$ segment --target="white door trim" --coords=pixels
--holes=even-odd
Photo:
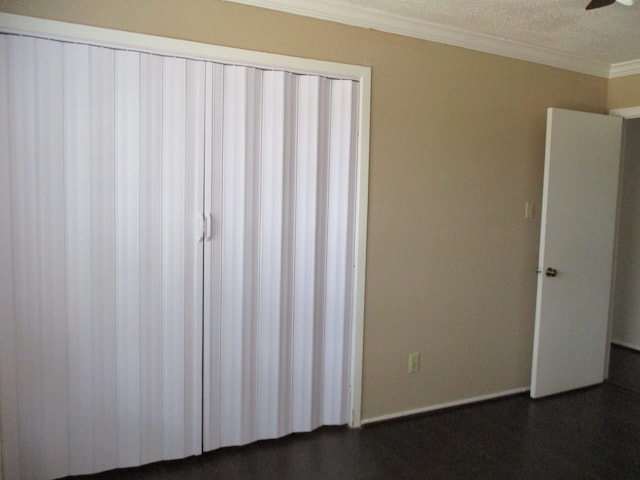
[[[619,108],[609,110],[609,114],[615,116],[621,117],[627,119],[637,118],[640,117],[640,106],[635,107]]]
[[[620,225],[619,212],[616,221],[616,237],[615,241],[614,254],[612,278],[611,299],[609,313],[609,327],[607,345],[607,351],[605,367],[605,379],[609,379],[610,365],[610,359],[611,343],[621,343],[613,341],[613,311],[615,303],[616,290],[614,285],[617,274],[618,236]],[[619,108],[609,110],[610,115],[621,117],[626,120],[640,118],[640,106]],[[620,180],[620,185],[622,185],[625,159],[624,143],[623,143],[621,155]],[[621,187],[618,194],[618,210],[620,207],[622,191]],[[622,142],[624,142],[624,128],[623,131],[623,137]],[[637,346],[631,348],[639,349]]]
[[[364,314],[368,199],[369,153],[371,82],[371,71],[369,67],[287,56],[148,35],[10,14],[0,12],[0,32],[98,45],[124,49],[133,49],[144,52],[174,55],[187,58],[212,60],[221,63],[262,67],[300,73],[321,75],[337,78],[351,79],[359,82],[359,127],[357,163],[357,185],[355,239],[354,292],[352,317],[351,402],[350,427],[361,426],[361,416]]]

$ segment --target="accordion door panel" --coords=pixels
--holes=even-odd
[[[0,392],[4,471],[6,479],[45,479],[95,472],[199,454],[205,451],[349,421],[356,170],[357,82],[14,35],[0,35],[0,341]]]

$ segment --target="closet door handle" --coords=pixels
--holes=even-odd
[[[204,240],[207,241],[211,241],[212,239],[212,228],[213,230],[212,224],[213,222],[212,213],[210,212],[206,214],[203,214],[205,222]]]
[[[204,241],[206,237],[206,233],[207,215],[203,212],[198,216],[200,220],[198,240],[198,243]]]

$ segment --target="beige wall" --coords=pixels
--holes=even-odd
[[[618,108],[635,107],[640,106],[640,74],[617,78],[609,80],[608,101],[608,109]]]
[[[546,107],[555,106],[603,113],[607,106],[607,80],[443,45],[213,0],[0,0],[0,10],[16,13],[236,47],[371,66],[373,75],[369,233],[365,323],[363,417],[368,418],[528,386],[532,346],[539,219],[524,220],[524,202],[535,199],[539,210],[542,187]],[[422,352],[422,370],[411,376],[406,374],[408,353]]]

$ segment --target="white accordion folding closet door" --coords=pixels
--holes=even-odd
[[[4,478],[48,479],[201,454],[202,247],[198,248],[196,212],[202,211],[203,189],[205,63],[201,62],[14,35],[0,35],[0,162],[2,185],[0,248],[2,299],[0,314],[0,367]]]
[[[209,450],[349,422],[354,314],[358,103],[358,81],[264,69],[11,34],[0,34],[0,415],[5,479],[43,480],[196,455]]]
[[[204,431],[203,445],[204,451],[311,430],[321,425],[347,424],[349,417],[349,393],[352,316],[357,112],[358,82],[239,66],[213,65],[207,78],[214,102],[206,118],[212,138],[206,157],[205,207],[212,231],[205,244]]]

